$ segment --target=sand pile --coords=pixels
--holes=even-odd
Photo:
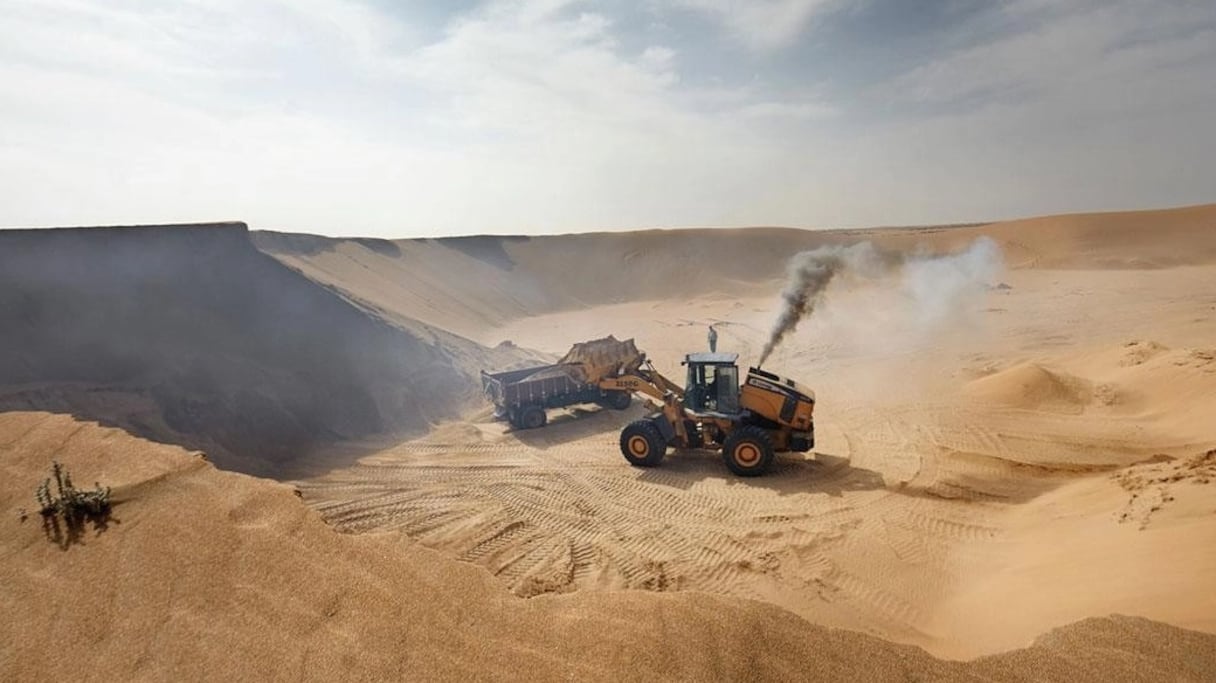
[[[473,378],[479,365],[518,358],[512,348],[493,352],[439,330],[409,332],[388,324],[254,249],[244,224],[14,231],[0,231],[0,404],[9,409],[38,409],[69,413],[117,425],[149,438],[204,449],[223,467],[268,475],[319,444],[389,433],[419,433],[440,418],[453,416],[479,398]]]
[[[860,634],[817,627],[773,606],[697,594],[593,593],[525,600],[510,597],[483,570],[447,559],[392,534],[349,536],[334,533],[285,486],[216,470],[197,455],[60,415],[9,412],[0,416],[0,600],[7,616],[0,625],[0,679],[15,680],[62,678],[233,680],[288,678],[310,680],[360,679],[697,680],[717,679],[1016,680],[1208,679],[1216,673],[1216,638],[1137,619],[1093,619],[1052,633],[1031,648],[967,663],[937,661],[920,650]],[[18,522],[17,509],[28,505],[51,457],[61,460],[79,481],[99,480],[112,486],[116,503],[108,529],[64,550],[46,540],[36,518]]]
[[[1210,397],[1216,394],[1216,350],[1209,348],[1171,348],[1154,341],[1137,340],[1118,345],[1094,347],[1068,354],[1049,366],[1034,362],[1020,363],[969,382],[963,391],[968,398],[981,404],[1011,409],[1073,415],[1086,414],[1091,418],[1091,425],[1135,424],[1145,448],[1163,450],[1176,455],[1184,454],[1216,437],[1216,425],[1210,419]]]
[[[973,399],[1024,409],[1056,410],[1063,412],[1079,412],[1094,400],[1094,388],[1085,380],[1060,372],[1051,370],[1035,363],[1024,363],[974,381],[968,387],[968,392]]]

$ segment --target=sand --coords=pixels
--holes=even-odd
[[[290,486],[217,470],[200,455],[57,414],[12,412],[1,415],[0,507],[6,514],[0,537],[0,601],[7,617],[0,623],[0,676],[9,681],[67,677],[115,680],[418,680],[708,680],[713,679],[1016,680],[1209,679],[1216,671],[1216,637],[1127,617],[1092,619],[1053,632],[1029,647],[967,664],[938,660],[921,650],[866,635],[816,626],[772,605],[697,593],[589,592],[524,600],[509,595],[488,573],[415,544],[398,533],[338,535],[299,500]],[[51,457],[61,460],[80,481],[103,480],[112,486],[115,506],[105,531],[88,530],[80,543],[65,549],[47,541],[36,515],[22,523],[15,515]]]
[[[8,612],[0,678],[21,679],[84,669],[112,678],[744,678],[1203,680],[1216,677],[1216,512],[1210,451],[1216,447],[1216,206],[1166,211],[1055,217],[982,226],[826,233],[770,229],[411,241],[341,240],[245,231],[242,226],[63,232],[51,243],[30,231],[9,238],[6,263],[65,262],[85,274],[70,288],[7,267],[0,297],[10,361],[0,367],[0,463],[3,467],[0,602]],[[979,234],[1000,243],[1010,268],[965,308],[929,324],[899,281],[842,284],[765,366],[816,388],[818,445],[810,455],[782,455],[770,477],[740,481],[708,452],[670,456],[658,470],[631,469],[615,449],[620,426],[644,411],[556,410],[543,430],[516,432],[492,420],[476,393],[475,371],[556,358],[578,340],[630,336],[668,376],[679,379],[682,353],[703,348],[706,325],[716,322],[720,346],[754,362],[774,315],[784,260],[796,249],[868,239],[887,249],[947,252],[966,245]],[[46,541],[36,518],[16,521],[53,456],[68,462],[79,480],[115,486],[117,523],[65,551]],[[289,417],[270,430],[237,399],[253,391]],[[184,396],[215,411],[192,421],[168,419]],[[105,254],[157,249],[133,274]],[[47,342],[64,328],[90,334],[86,344]],[[285,484],[218,470],[196,452],[227,469],[277,477]],[[116,292],[140,313],[107,309]],[[258,445],[293,437],[271,456]],[[146,263],[163,263],[173,277],[150,273]],[[327,400],[341,386],[354,401]]]

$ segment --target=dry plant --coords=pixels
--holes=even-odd
[[[107,528],[111,512],[110,487],[103,488],[96,482],[94,490],[80,490],[75,487],[67,470],[55,460],[52,465],[52,476],[46,479],[37,489],[36,496],[43,519],[43,527],[48,539],[65,549],[80,540],[86,524],[90,522],[99,533]]]

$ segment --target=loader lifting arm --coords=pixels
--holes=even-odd
[[[659,373],[647,359],[644,363],[617,376],[606,377],[600,380],[599,387],[605,391],[620,391],[641,393],[663,402],[668,394],[674,395],[677,400],[683,399],[685,392],[684,388]]]

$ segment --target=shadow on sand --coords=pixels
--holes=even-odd
[[[637,404],[623,411],[594,407],[577,407],[566,410],[552,410],[548,412],[549,420],[547,425],[541,428],[529,430],[523,429],[511,429],[509,434],[526,446],[541,450],[593,437],[602,437],[605,443],[617,444],[621,430],[625,425],[645,415],[645,409]]]
[[[721,452],[704,450],[670,452],[659,467],[638,470],[639,481],[687,490],[704,479],[724,479],[728,485],[767,489],[782,495],[820,493],[835,497],[843,496],[845,492],[888,489],[881,474],[875,471],[851,466],[847,458],[824,453],[778,453],[771,470],[761,477],[739,477],[732,474],[723,461]]]

